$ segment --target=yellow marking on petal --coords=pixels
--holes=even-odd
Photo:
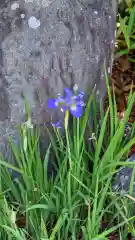
[[[71,110],[76,110],[76,105],[74,104],[71,105]]]

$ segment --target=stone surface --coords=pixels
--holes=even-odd
[[[133,171],[133,166],[129,167],[124,167],[120,169],[116,175],[114,180],[113,183],[113,190],[117,192],[122,192],[120,191],[127,193],[129,193],[130,184]],[[134,154],[126,161],[135,163],[135,154]],[[135,193],[135,177],[134,175],[134,180],[133,193]]]
[[[28,23],[29,27],[33,28],[34,29],[38,28],[40,25],[40,21],[33,16],[32,16],[28,19]],[[22,15],[21,13],[21,17],[22,19]]]
[[[15,126],[26,120],[25,119],[24,97],[29,101],[32,113],[32,120],[34,124],[42,125],[46,122],[50,122],[50,120],[59,117],[59,113],[49,112],[47,108],[47,100],[54,95],[63,92],[64,87],[72,88],[74,84],[78,84],[81,90],[86,91],[89,95],[95,84],[97,88],[97,96],[100,100],[105,94],[104,63],[104,59],[106,59],[107,69],[112,65],[112,55],[114,44],[115,28],[116,4],[115,0],[51,0],[22,0],[18,1],[8,0],[1,0],[0,3],[0,149],[4,154],[9,155],[7,141],[9,135],[17,142],[17,135]],[[38,20],[40,24],[33,28],[29,28],[29,19],[33,17]]]

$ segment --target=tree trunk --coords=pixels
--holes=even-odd
[[[5,157],[10,154],[7,148],[7,138],[9,135],[18,143],[15,126],[25,121],[25,117],[24,96],[30,104],[33,123],[41,125],[47,122],[58,117],[63,117],[57,113],[50,112],[47,108],[47,103],[48,99],[59,93],[63,93],[64,87],[72,88],[74,84],[78,84],[79,88],[89,94],[96,85],[97,98],[100,100],[104,96],[106,92],[104,72],[104,61],[106,61],[108,73],[110,73],[112,64],[115,37],[116,21],[116,0],[46,0],[20,1],[20,5],[13,5],[15,2],[11,0],[4,3],[0,2],[0,45],[0,111],[0,148]]]

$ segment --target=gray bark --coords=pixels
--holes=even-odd
[[[63,93],[64,87],[72,88],[74,84],[78,84],[80,89],[90,94],[96,83],[97,91],[97,96],[99,100],[104,96],[106,91],[104,73],[104,60],[106,60],[108,72],[111,70],[112,59],[112,55],[114,47],[116,20],[116,0],[25,0],[15,1],[19,4],[19,8],[12,10],[12,5],[14,1],[8,0],[6,1],[0,1],[0,93],[0,150],[4,153],[5,157],[9,154],[7,142],[7,137],[10,136],[17,142],[17,135],[15,126],[25,121],[25,117],[24,96],[29,101],[32,113],[32,120],[34,124],[42,125],[46,122],[50,122],[50,118],[56,119],[56,113],[50,112],[47,108],[47,100],[58,93]],[[40,22],[40,26],[35,29],[29,28],[28,21],[31,16],[35,16]]]

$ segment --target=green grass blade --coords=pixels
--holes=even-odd
[[[131,13],[130,14],[128,25],[128,35],[130,36],[134,30],[135,18],[135,5],[132,9]]]

